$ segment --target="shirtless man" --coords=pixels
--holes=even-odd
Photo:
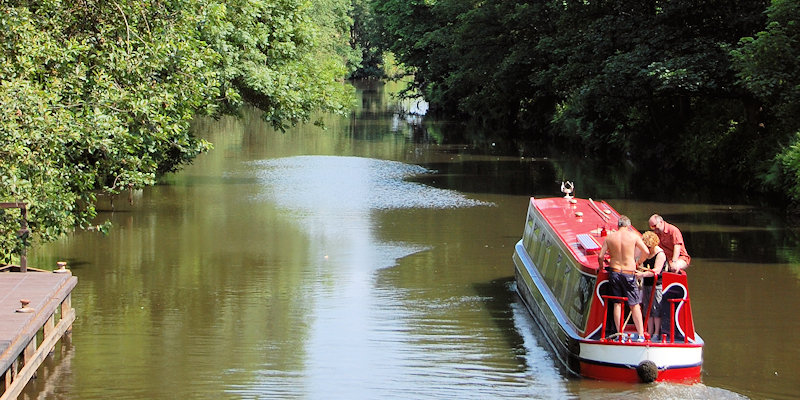
[[[613,296],[627,297],[627,302],[630,308],[635,326],[638,334],[637,341],[644,342],[643,321],[641,310],[641,299],[640,292],[635,282],[635,274],[637,265],[649,254],[649,250],[638,233],[630,229],[630,219],[622,214],[618,221],[618,231],[609,233],[604,242],[598,256],[598,260],[600,268],[604,267],[603,263],[606,252],[610,257],[610,279]],[[622,309],[621,301],[615,301],[613,310],[615,323],[617,327],[617,332],[621,333],[623,328],[619,326]]]

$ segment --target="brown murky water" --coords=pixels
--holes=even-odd
[[[363,86],[361,106],[350,119],[327,118],[327,131],[307,126],[276,134],[253,114],[242,120],[202,121],[196,127],[216,148],[161,185],[133,194],[133,206],[117,198],[114,210],[102,213],[116,224],[110,236],[82,232],[31,253],[31,265],[45,267],[66,259],[80,282],[72,297],[78,313],[71,345],[64,347],[25,392],[31,398],[58,399],[279,399],[652,398],[792,398],[800,394],[797,360],[800,356],[800,317],[800,234],[785,226],[780,213],[693,189],[682,193],[651,191],[629,170],[598,166],[586,159],[571,160],[534,148],[469,140],[445,144],[441,133],[453,126],[429,123],[424,130],[395,115],[386,87]],[[578,195],[607,200],[642,228],[650,214],[657,211],[684,230],[694,262],[689,272],[696,327],[707,343],[702,384],[627,385],[568,378],[560,372],[513,291],[511,251],[521,232],[529,194],[558,196],[558,182],[564,178],[575,180]]]

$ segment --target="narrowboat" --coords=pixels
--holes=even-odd
[[[561,186],[567,196],[552,198],[530,198],[522,239],[515,245],[514,255],[516,290],[555,354],[569,374],[602,380],[633,382],[667,381],[698,382],[701,374],[703,341],[694,329],[686,272],[662,274],[663,299],[661,304],[670,310],[669,329],[655,342],[648,336],[644,342],[632,341],[628,335],[636,332],[629,318],[619,324],[624,326],[622,334],[617,333],[613,317],[613,307],[609,307],[610,286],[608,270],[599,266],[598,255],[607,232],[616,229],[619,213],[606,202],[575,198]],[[642,306],[643,318],[653,317]],[[625,304],[623,316],[630,314]]]

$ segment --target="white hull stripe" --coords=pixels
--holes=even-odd
[[[585,362],[610,365],[636,366],[643,361],[648,360],[654,362],[659,369],[666,369],[702,365],[702,347],[640,346],[616,346],[604,344],[595,344],[580,342],[580,359]]]

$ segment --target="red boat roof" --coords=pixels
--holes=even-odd
[[[618,218],[620,214],[604,201],[598,201],[576,198],[569,199],[563,198],[555,198],[531,199],[532,204],[546,220],[561,240],[570,250],[573,256],[584,268],[585,272],[596,274],[598,269],[597,254],[605,239],[601,232],[604,227],[606,231],[616,230]]]

